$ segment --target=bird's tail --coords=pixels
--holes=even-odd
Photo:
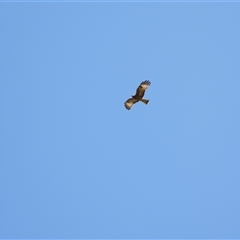
[[[149,100],[143,99],[139,100],[146,104],[148,104]]]

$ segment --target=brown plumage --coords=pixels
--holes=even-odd
[[[143,97],[147,88],[148,88],[149,85],[150,87],[151,82],[148,80],[146,80],[142,82],[139,86],[136,91],[136,94],[131,96],[133,97],[131,98],[129,98],[124,104],[126,108],[126,109],[130,110],[133,105],[134,104],[140,101],[146,104],[148,104],[149,100],[143,99]]]

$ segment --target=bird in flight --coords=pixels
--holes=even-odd
[[[132,106],[136,103],[140,101],[146,104],[148,104],[149,100],[143,99],[144,94],[146,90],[151,83],[149,80],[146,80],[142,82],[139,86],[136,91],[136,94],[131,96],[133,97],[131,98],[129,98],[124,104],[127,110],[130,110]]]

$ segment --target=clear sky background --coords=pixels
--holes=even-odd
[[[240,26],[240,3],[0,3],[0,59],[1,126],[0,165],[0,238],[240,238]],[[152,83],[144,96],[151,101],[146,105],[138,103],[128,112],[124,107],[124,101],[134,94],[140,82],[148,78]]]

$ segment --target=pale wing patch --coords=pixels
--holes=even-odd
[[[133,103],[131,102],[126,102],[125,105],[126,108],[129,109],[132,107]]]
[[[124,104],[126,108],[126,109],[130,110],[134,103],[138,102],[138,100],[131,98],[127,100]]]
[[[151,84],[149,80],[145,80],[147,81],[142,82],[140,86],[141,86],[143,90],[146,90],[150,84]]]

